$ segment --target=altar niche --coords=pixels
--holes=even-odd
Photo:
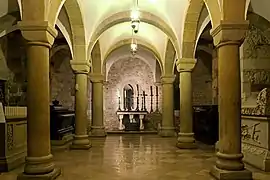
[[[124,110],[130,111],[133,110],[134,106],[134,90],[132,86],[133,85],[127,84],[129,85],[125,85],[123,89],[124,105]]]
[[[148,95],[143,89],[142,91],[141,89],[142,93],[140,93],[140,89],[138,83],[136,86],[137,90],[135,96],[135,92],[133,86],[130,84],[128,84],[124,86],[122,90],[123,94],[123,101],[119,95],[118,100],[118,109],[116,113],[118,115],[119,121],[119,130],[132,131],[140,131],[144,130],[144,126],[145,116],[149,113],[153,113],[154,112],[153,108],[153,96],[154,98],[153,89],[151,85],[150,88],[150,92]],[[158,88],[156,85],[156,110],[155,112],[158,112]],[[147,95],[150,99],[150,108],[148,113],[148,111],[146,107],[146,99]],[[123,110],[121,107],[122,102],[123,104]],[[135,106],[135,102],[136,100],[136,104]]]

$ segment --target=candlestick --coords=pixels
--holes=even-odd
[[[124,105],[124,110],[126,110],[126,90],[124,90],[124,102],[123,107]]]
[[[141,111],[145,110],[143,109],[144,105],[144,97],[142,95],[141,107]]]
[[[119,103],[118,111],[121,111],[121,104],[120,95],[118,98],[118,105]]]
[[[143,110],[146,111],[146,97],[145,99],[146,95],[144,90],[143,93],[144,105]]]
[[[152,86],[150,86],[150,112],[153,112],[153,95]]]
[[[159,107],[158,102],[158,86],[156,86],[156,112],[159,112],[159,108],[158,105]]]
[[[136,87],[137,85],[137,96],[139,96],[139,87],[137,83]]]
[[[136,111],[139,111],[139,96],[137,96],[137,100]]]

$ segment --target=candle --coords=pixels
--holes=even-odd
[[[158,86],[156,86],[156,95],[158,95]]]

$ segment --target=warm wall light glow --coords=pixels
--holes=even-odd
[[[140,12],[137,10],[132,10],[131,13],[131,18],[132,20],[136,20],[139,19],[140,15]]]

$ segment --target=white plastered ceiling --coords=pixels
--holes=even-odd
[[[130,11],[135,8],[136,0],[78,0],[80,5],[85,25],[87,43],[89,43],[92,35],[95,34],[96,29],[102,21],[114,14],[121,12]],[[189,4],[189,0],[138,0],[138,6],[139,10],[150,13],[162,19],[173,30],[175,35],[178,39],[178,42],[181,42],[182,30],[186,10]],[[145,23],[141,23],[138,37],[144,39],[147,43],[154,44],[157,49],[162,56],[164,56],[164,52],[166,49],[166,35],[159,30],[159,29]],[[113,43],[122,39],[126,39],[131,33],[131,28],[130,23],[121,23],[120,25],[116,25],[108,30],[100,37],[102,53],[103,55],[110,47]]]
[[[125,22],[127,23],[122,23],[114,26],[103,33],[100,38],[101,54],[101,59],[104,60],[104,56],[107,54],[109,49],[118,42],[125,39],[131,39],[132,37],[132,33],[130,25],[130,22]],[[140,23],[140,31],[136,34],[133,35],[134,40],[138,39],[139,40],[145,41],[155,47],[160,54],[161,56],[165,54],[165,51],[166,47],[165,47],[167,40],[167,36],[162,31],[155,27],[151,25],[144,23]]]

